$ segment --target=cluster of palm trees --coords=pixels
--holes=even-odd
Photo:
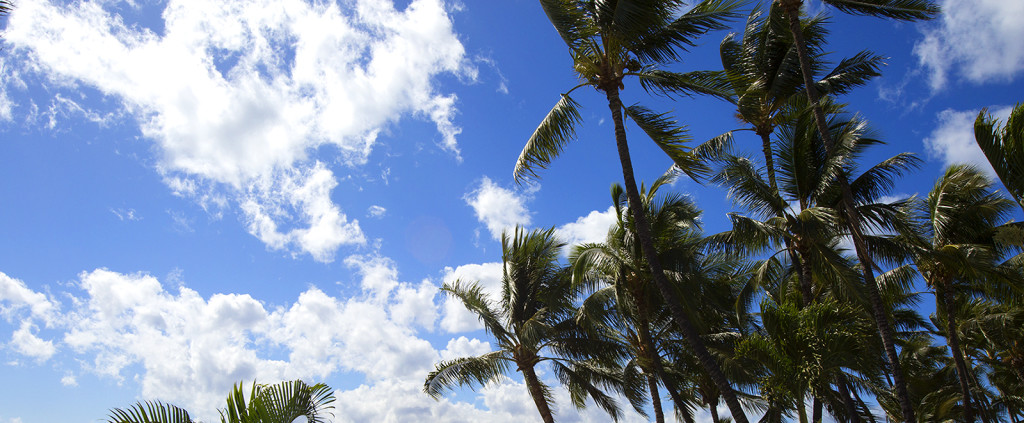
[[[513,365],[522,375],[544,421],[553,421],[552,390],[537,377],[537,365],[546,362],[577,408],[591,401],[617,419],[623,415],[620,397],[641,414],[661,422],[670,403],[678,420],[693,421],[695,410],[707,408],[716,422],[721,401],[735,422],[748,422],[747,414],[763,416],[761,421],[822,421],[826,412],[834,421],[1022,421],[1024,407],[1024,227],[1008,221],[1024,198],[1024,107],[1016,107],[1004,125],[982,111],[975,124],[976,139],[1012,198],[1004,197],[985,173],[967,165],[950,166],[925,196],[883,202],[897,179],[920,166],[920,160],[908,152],[874,163],[864,163],[865,152],[879,143],[865,120],[848,112],[835,98],[880,74],[881,57],[864,50],[830,67],[823,54],[828,33],[825,19],[801,15],[802,0],[776,0],[749,15],[742,35],[727,37],[721,44],[722,70],[678,73],[667,70],[699,36],[739,16],[740,0],[706,0],[688,8],[679,0],[540,0],[543,9],[570,51],[580,84],[563,94],[526,143],[515,169],[516,181],[537,176],[574,138],[582,119],[573,93],[588,86],[606,96],[625,184],[611,189],[618,220],[603,243],[574,246],[567,264],[558,263],[561,244],[550,230],[516,231],[503,237],[504,274],[500,300],[489,298],[476,284],[459,281],[442,288],[476,314],[499,346],[493,353],[438,363],[423,389],[435,398],[457,385],[482,385],[503,379]],[[746,157],[735,144],[731,132],[697,146],[670,116],[639,105],[624,106],[619,91],[633,79],[648,93],[670,97],[705,93],[733,103],[738,118],[761,139],[759,155]],[[700,208],[677,193],[659,193],[670,179],[683,176],[724,185],[741,210],[730,214],[732,228],[719,234],[704,234],[699,225]],[[636,186],[624,120],[629,119],[673,160],[673,168],[649,187]],[[930,19],[940,12],[932,0],[822,0],[842,12],[904,20]],[[914,287],[925,285],[935,298],[935,314],[926,318],[917,311],[922,295]]]

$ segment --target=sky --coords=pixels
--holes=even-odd
[[[304,379],[336,388],[336,422],[469,421],[537,421],[537,413],[518,374],[482,389],[457,391],[435,402],[420,390],[435,361],[491,351],[492,343],[472,314],[437,291],[445,281],[477,281],[494,293],[500,278],[500,234],[510,227],[551,228],[569,243],[600,241],[614,219],[608,187],[621,179],[607,106],[599,92],[577,91],[584,121],[577,140],[535,180],[516,185],[511,170],[526,140],[561,94],[576,85],[567,51],[535,1],[423,0],[20,0],[4,22],[0,58],[0,381],[0,423],[96,422],[111,409],[154,398],[182,406],[211,422],[234,382]],[[972,122],[983,107],[1004,118],[1013,104],[1024,101],[1024,2],[993,0],[941,0],[945,15],[925,23],[900,23],[845,15],[811,0],[808,12],[832,15],[829,51],[834,61],[866,48],[888,57],[884,75],[843,98],[887,143],[864,158],[867,163],[910,150],[926,164],[896,185],[892,198],[926,193],[947,164],[965,162],[988,168],[973,141]],[[627,81],[623,100],[671,113],[698,142],[739,127],[727,104],[710,98],[652,99]],[[727,230],[726,213],[735,210],[725,188],[680,179],[671,188],[692,197],[703,208],[706,233]],[[638,180],[653,181],[671,162],[632,128],[629,133]],[[706,34],[673,70],[721,69],[716,48],[729,30]],[[555,389],[559,421],[606,421],[597,408],[575,411],[563,390]],[[752,151],[759,145],[750,133],[737,133],[737,149]]]

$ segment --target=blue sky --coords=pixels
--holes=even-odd
[[[505,383],[435,401],[420,393],[421,382],[436,360],[488,351],[490,342],[471,316],[436,292],[441,283],[463,277],[493,288],[500,276],[500,231],[511,226],[554,227],[571,242],[601,240],[610,221],[608,186],[621,179],[606,106],[598,93],[581,92],[584,122],[577,141],[534,184],[514,185],[511,170],[526,139],[561,93],[575,85],[568,54],[535,1],[247,0],[90,1],[22,0],[7,20],[0,60],[0,362],[0,423],[91,422],[104,417],[107,409],[147,398],[181,404],[210,421],[234,381],[302,379],[324,382],[338,389],[338,421],[521,421],[537,415],[517,374]],[[896,187],[896,197],[926,192],[948,162],[981,162],[970,131],[973,119],[983,106],[1005,116],[1010,105],[1023,100],[1024,2],[942,0],[947,14],[933,22],[910,24],[839,15],[811,1],[809,8],[834,15],[830,48],[836,60],[866,47],[890,58],[883,77],[843,98],[890,144],[875,151],[875,160],[904,151],[916,152],[927,164]],[[626,86],[623,99],[674,113],[699,141],[735,128],[729,105],[711,99],[649,100],[636,86]],[[703,209],[707,233],[725,230],[725,213],[734,210],[723,189],[682,180],[672,188],[693,196]],[[651,181],[669,167],[669,160],[635,133],[631,134],[637,177]],[[728,31],[707,34],[677,70],[718,69],[717,45]],[[599,411],[575,412],[561,393],[559,407],[562,421],[604,421]],[[751,134],[736,139],[741,149],[755,148]]]

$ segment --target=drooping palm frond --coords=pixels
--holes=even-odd
[[[988,114],[987,109],[983,109],[976,119],[974,128],[976,141],[1004,185],[1020,206],[1024,209],[1024,104],[1017,104],[1012,110],[1006,124],[1000,128],[998,120]]]
[[[465,357],[436,363],[435,370],[429,373],[425,380],[423,390],[433,398],[438,399],[446,392],[457,386],[484,386],[489,383],[499,380],[509,369],[510,359],[504,351],[495,351],[476,357]]]
[[[672,120],[668,113],[656,113],[645,107],[637,104],[624,108],[624,114],[636,123],[648,136],[660,148],[671,158],[675,167],[695,180],[702,180],[709,170],[699,156],[695,155],[687,145],[692,139],[685,127],[679,126],[676,121]]]
[[[531,177],[537,177],[537,171],[544,168],[561,153],[565,146],[575,138],[575,127],[583,122],[578,110],[579,104],[567,94],[562,94],[559,100],[538,126],[525,145],[517,161],[513,174],[515,180],[519,182]]]
[[[940,13],[940,7],[931,0],[822,0],[826,3],[846,13],[857,15],[871,16],[910,21],[932,19]]]

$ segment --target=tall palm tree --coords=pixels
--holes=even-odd
[[[999,178],[1019,205],[1024,209],[1024,104],[1017,104],[1012,110],[1008,119],[1004,126],[999,127],[999,122],[984,109],[979,114],[975,122],[975,139]]]
[[[862,271],[872,309],[892,372],[896,391],[904,414],[903,418],[908,421],[915,421],[913,405],[907,393],[893,339],[892,329],[883,306],[874,276],[874,262],[864,239],[860,216],[854,211],[854,198],[845,180],[845,176],[840,175],[842,206]],[[801,30],[801,10],[804,0],[774,0],[783,10],[787,18],[790,30],[797,48],[801,71],[806,89],[804,90],[813,110],[816,123],[827,151],[833,151],[835,144],[828,132],[825,114],[819,104],[820,94],[814,85],[811,58]],[[933,18],[939,13],[939,7],[931,0],[820,0],[824,3],[832,6],[846,13],[912,21]]]
[[[786,27],[785,17],[780,7],[773,2],[766,13],[755,9],[749,16],[740,40],[732,33],[720,43],[720,56],[729,84],[730,98],[735,101],[737,118],[750,127],[743,129],[752,131],[760,137],[768,181],[772,188],[777,187],[771,136],[787,116],[785,112],[794,96],[803,96],[804,81],[799,71],[799,58],[791,35]],[[824,46],[828,33],[823,16],[801,21],[804,40],[811,55],[811,62],[816,80],[815,87],[820,93],[843,94],[879,75],[879,69],[883,63],[883,58],[867,51],[863,51],[850,58],[844,59],[834,68],[826,73]]]
[[[506,233],[502,234],[503,269],[501,297],[497,304],[493,303],[477,284],[458,281],[443,286],[442,291],[458,299],[479,318],[486,331],[495,338],[498,349],[480,356],[459,358],[440,362],[426,378],[423,390],[436,399],[457,385],[483,385],[499,381],[512,366],[522,373],[529,392],[543,420],[547,423],[553,422],[551,390],[537,377],[536,366],[542,362],[549,362],[560,382],[569,389],[575,406],[582,407],[587,396],[616,419],[621,415],[614,400],[598,387],[616,387],[616,381],[610,369],[598,360],[588,362],[584,360],[589,354],[611,362],[619,358],[606,342],[596,339],[583,339],[575,329],[574,291],[568,269],[560,266],[558,260],[564,243],[555,238],[554,229],[527,231],[517,227],[511,237]]]
[[[299,417],[305,417],[309,423],[327,423],[327,415],[333,416],[332,409],[335,398],[332,389],[324,384],[308,385],[299,380],[268,385],[253,383],[247,397],[241,382],[235,385],[227,399],[227,408],[219,410],[222,423],[291,423]],[[186,410],[176,406],[157,401],[137,403],[126,409],[116,408],[111,410],[107,422],[112,423],[193,423],[194,421]]]
[[[634,176],[623,115],[631,119],[667,153],[678,167],[687,172],[698,172],[702,163],[684,146],[689,137],[666,116],[637,105],[625,107],[619,95],[626,78],[636,78],[645,90],[667,95],[702,93],[724,95],[721,82],[715,73],[699,72],[680,74],[659,69],[659,67],[679,60],[681,51],[693,43],[693,38],[710,30],[723,28],[727,19],[734,17],[741,0],[704,0],[685,12],[683,0],[612,0],[606,1],[570,0],[539,0],[543,9],[572,54],[574,70],[582,83],[563,95],[540,124],[526,144],[516,164],[514,175],[517,181],[536,174],[537,169],[547,166],[575,136],[575,128],[581,121],[578,104],[570,95],[576,88],[589,86],[603,93],[611,113],[617,149],[623,174],[630,213],[635,219],[639,238],[656,286],[665,300],[676,323],[703,366],[721,390],[733,416],[740,423],[747,423],[744,412],[720,366],[707,350],[676,293],[665,276],[653,242],[650,225],[640,206],[642,202]]]
[[[910,243],[915,247],[914,260],[919,272],[935,293],[936,309],[944,315],[946,325],[944,329],[948,346],[954,362],[962,396],[965,421],[974,421],[974,415],[971,403],[969,373],[957,328],[957,293],[978,280],[1000,281],[1005,279],[999,268],[1001,253],[994,241],[995,228],[1008,217],[1012,203],[992,190],[990,180],[975,168],[964,165],[949,166],[926,197],[916,202],[914,208],[921,225],[920,232],[911,236]]]

